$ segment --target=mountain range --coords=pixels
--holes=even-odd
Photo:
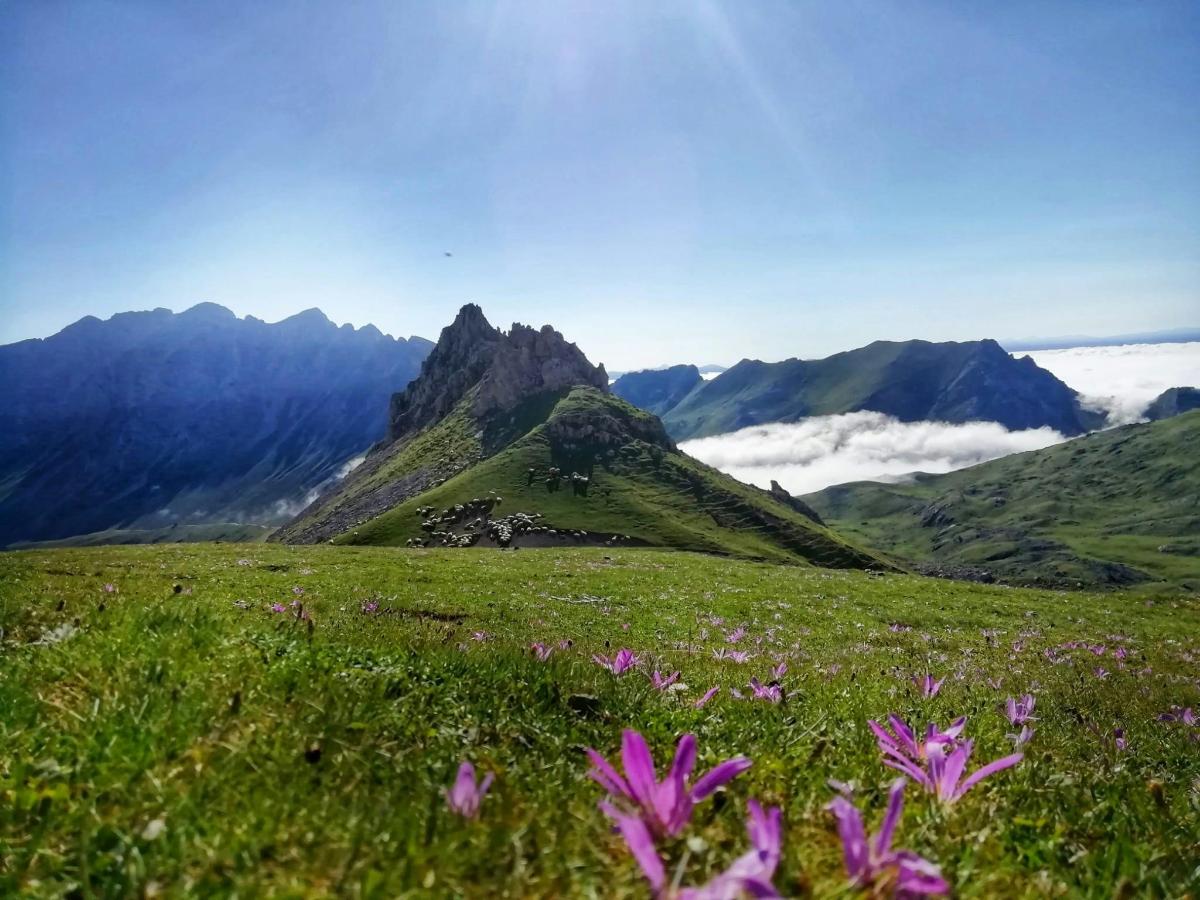
[[[319,542],[416,546],[529,546],[593,544],[667,547],[838,567],[888,567],[880,558],[843,540],[811,518],[783,492],[771,493],[739,482],[680,453],[657,418],[610,394],[606,372],[549,326],[537,330],[515,323],[507,333],[491,327],[477,306],[467,305],[443,332],[416,380],[391,399],[389,441],[370,452],[365,462],[271,539],[292,543]]]
[[[902,342],[881,341],[819,360],[791,359],[774,363],[746,359],[711,380],[704,381],[693,366],[626,374],[612,386],[615,394],[659,413],[673,439],[687,440],[772,422],[793,422],[807,417],[868,410],[891,415],[902,421],[936,420],[946,422],[995,421],[1012,430],[1049,427],[1065,435],[1077,435],[1102,426],[1103,416],[1084,407],[1077,393],[1027,356],[1016,360],[993,340],[938,343],[915,340]]]
[[[288,519],[312,495],[386,434],[388,397],[414,377],[433,344],[423,338],[393,339],[373,327],[336,326],[316,308],[271,325],[251,317],[241,319],[217,304],[203,303],[177,315],[166,309],[118,314],[107,321],[86,317],[51,337],[0,346],[0,379],[7,400],[0,410],[0,546],[118,529],[176,539],[197,528],[203,537],[221,536],[221,523],[232,536],[245,537]]]

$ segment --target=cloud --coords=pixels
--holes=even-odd
[[[1200,386],[1200,342],[1185,343],[1137,344],[1101,347],[1085,347],[1012,354],[1018,357],[1029,354],[1039,366],[1050,371],[1081,394],[1088,407],[1108,412],[1113,425],[1141,420],[1148,404],[1165,389],[1180,386]]]
[[[1067,440],[1065,436],[1049,428],[1011,432],[998,423],[982,422],[957,425],[937,422],[904,422],[877,412],[856,412],[839,415],[812,417],[796,423],[755,426],[734,432],[681,443],[683,451],[745,482],[767,488],[773,478],[793,494],[803,494],[848,481],[867,480],[896,481],[913,472],[947,472],[1017,452],[1038,449]]]

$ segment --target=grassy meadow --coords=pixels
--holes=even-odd
[[[891,778],[866,721],[896,713],[917,730],[965,715],[975,749],[968,770],[1014,751],[1004,701],[1029,692],[1037,702],[1022,762],[989,777],[948,807],[911,782],[895,843],[936,863],[958,897],[1180,897],[1200,894],[1200,727],[1159,717],[1200,703],[1200,605],[1195,598],[1134,599],[1117,593],[1058,593],[645,550],[434,550],[253,544],[148,546],[30,551],[0,554],[0,896],[637,897],[650,893],[625,844],[596,806],[605,794],[588,776],[588,746],[618,764],[623,728],[643,733],[662,773],[681,734],[697,735],[698,773],[741,753],[754,765],[697,808],[686,833],[660,845],[670,875],[684,885],[701,885],[747,849],[744,813],[749,797],[783,809],[783,856],[773,883],[783,896],[852,896],[828,804],[831,779],[849,784],[870,831],[880,824]],[[463,759],[496,777],[476,820],[452,814],[443,795]],[[782,662],[782,703],[751,698],[750,678],[768,682]],[[631,648],[641,663],[618,677],[592,659]],[[928,673],[945,680],[936,697],[924,698],[912,679]],[[648,675],[680,671],[679,687],[658,691]],[[700,710],[694,701],[717,684],[722,690]]]

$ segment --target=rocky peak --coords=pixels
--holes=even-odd
[[[477,384],[479,388],[473,409],[476,416],[509,409],[533,394],[581,385],[593,386],[607,393],[607,376],[602,367],[593,366],[579,349],[548,325],[539,330],[516,323],[507,335],[490,325],[479,306],[470,303],[461,308],[453,323],[442,330],[438,343],[423,365],[421,375],[402,393],[392,397],[389,437],[392,441],[439,421]]]

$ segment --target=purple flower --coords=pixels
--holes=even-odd
[[[786,661],[783,661],[776,665],[772,670],[772,674],[775,680],[780,680],[785,676],[788,670],[788,665]]]
[[[749,684],[752,694],[753,699],[764,700],[777,704],[783,701],[783,692],[781,687],[777,684],[771,684],[765,685],[759,682],[757,678],[752,678]]]
[[[656,690],[662,691],[665,690],[677,681],[680,676],[680,671],[675,671],[670,675],[665,677],[656,669],[651,676],[651,681]]]
[[[1020,699],[1008,698],[1006,705],[1006,714],[1011,725],[1022,725],[1029,721],[1036,721],[1032,713],[1036,700],[1031,694],[1025,694]]]
[[[739,627],[725,635],[725,638],[728,643],[735,644],[739,642],[747,636],[747,630],[743,627]]]
[[[1127,749],[1127,738],[1126,740],[1124,729],[1120,728],[1116,728],[1113,733],[1116,749],[1123,752]]]
[[[615,675],[620,675],[640,664],[642,660],[631,650],[623,647],[611,658],[598,654],[593,655],[593,660],[598,664],[607,669]]]
[[[946,755],[944,743],[927,744],[928,774],[919,773],[922,777],[917,779],[943,803],[949,804],[958,800],[972,787],[990,775],[1015,765],[1023,759],[1023,753],[1015,753],[996,760],[982,767],[963,780],[963,775],[973,748],[973,741],[965,740]]]
[[[1102,667],[1096,667],[1094,670],[1094,674],[1096,678],[1102,679],[1107,677],[1111,672]]]
[[[891,785],[887,810],[880,831],[869,841],[860,812],[846,797],[838,796],[827,807],[837,820],[847,872],[852,883],[858,888],[868,888],[878,884],[894,884],[896,897],[908,897],[948,893],[949,887],[936,866],[911,851],[896,851],[892,849],[892,839],[903,810],[903,794],[906,783],[905,778],[897,778]]]
[[[361,605],[361,612],[364,614],[371,615],[376,613],[379,609],[379,605],[377,601],[372,600],[370,601],[364,601]]]
[[[913,732],[902,719],[892,713],[888,718],[890,729],[886,729],[873,720],[868,720],[868,726],[876,736],[879,748],[886,758],[883,763],[921,781],[921,777],[913,773],[920,771],[928,757],[928,748],[934,744],[946,744],[954,746],[967,721],[966,716],[958,718],[946,731],[938,731],[933,724],[929,724],[924,741],[918,742]]]
[[[491,637],[487,632],[480,630],[472,633],[472,639],[478,642],[486,642]]]
[[[477,786],[474,767],[470,762],[465,761],[460,764],[454,784],[445,794],[449,810],[466,818],[474,818],[478,816],[481,801],[488,791],[494,779],[493,773],[487,773]]]
[[[114,593],[118,590],[115,585],[111,583],[107,583],[103,585],[102,590],[106,593]]]
[[[272,612],[277,613],[283,613],[287,612],[287,608],[284,604],[280,603],[275,603],[270,607]]]
[[[913,677],[912,680],[920,690],[922,698],[929,699],[937,696],[945,679],[934,679],[931,674],[927,674],[921,678]]]
[[[1194,711],[1191,707],[1183,708],[1174,705],[1169,712],[1163,713],[1158,716],[1158,720],[1164,722],[1180,722],[1187,725],[1192,726],[1196,725],[1198,720]]]
[[[721,690],[719,685],[711,688],[701,697],[696,701],[694,705],[696,709],[701,709]]]
[[[538,660],[543,662],[549,659],[553,652],[553,648],[546,645],[540,642],[535,642],[531,644],[531,649]]]
[[[720,787],[750,767],[751,761],[743,756],[723,761],[689,787],[688,781],[696,761],[696,740],[694,735],[686,734],[680,739],[672,766],[662,782],[658,782],[653,758],[643,736],[630,728],[622,733],[622,760],[625,771],[624,777],[595,750],[590,748],[586,751],[593,767],[587,774],[614,798],[621,797],[631,801],[644,826],[656,836],[678,836],[690,820],[694,804],[708,797]],[[606,803],[601,806],[614,820],[634,849],[622,820],[626,816],[610,804]]]
[[[1025,745],[1032,737],[1035,731],[1027,725],[1023,725],[1021,732],[1014,734],[1008,734],[1007,737],[1014,742],[1014,746],[1019,748]]]
[[[776,898],[780,896],[770,884],[781,857],[782,830],[780,809],[776,807],[765,813],[756,801],[750,800],[748,804],[747,830],[753,849],[742,855],[726,870],[703,887],[672,890],[667,881],[665,868],[656,848],[654,838],[644,821],[638,816],[623,812],[607,803],[600,803],[601,809],[614,820],[631,853],[651,886],[655,897],[670,897],[674,900],[732,900],[747,895],[762,898]]]

